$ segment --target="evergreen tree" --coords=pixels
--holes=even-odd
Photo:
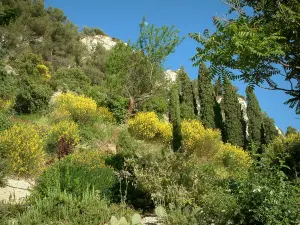
[[[173,126],[173,149],[176,153],[177,152],[180,150],[181,146],[182,135],[181,134],[181,121],[180,110],[179,93],[178,86],[175,84],[174,84],[171,89],[170,104],[170,120]]]
[[[214,88],[211,82],[209,74],[210,73],[208,68],[206,67],[204,63],[202,63],[199,69],[198,76],[199,100],[200,98],[200,112],[201,120],[203,124],[206,128],[216,128],[215,119],[215,105],[217,104],[216,99],[214,93]]]
[[[183,67],[179,70],[178,75],[178,81],[180,93],[179,92],[180,100],[180,104],[181,118],[184,119],[190,119],[195,118],[194,109],[193,96],[193,92],[192,83],[188,75],[185,71]]]
[[[249,119],[248,124],[248,134],[249,132],[248,140],[249,144],[251,142],[255,144],[256,146],[260,146],[261,142],[261,132],[262,118],[262,114],[260,106],[253,89],[252,87],[247,87],[246,91],[247,99],[247,115]]]
[[[288,126],[287,129],[286,134],[284,135],[288,136],[292,134],[298,134],[299,133],[297,129],[291,126]]]
[[[232,85],[228,78],[225,78],[224,85],[224,94],[222,102],[222,109],[224,113],[225,117],[224,125],[223,130],[224,128],[224,134],[223,138],[225,142],[228,142],[235,145],[243,147],[244,145],[244,140],[245,140],[243,128],[243,123],[244,123],[242,115],[241,107],[238,101],[238,96],[236,88]]]
[[[263,114],[263,118],[262,133],[262,144],[266,144],[266,145],[271,143],[277,136],[279,136],[278,130],[276,128],[275,123],[273,119],[267,116],[267,114]]]

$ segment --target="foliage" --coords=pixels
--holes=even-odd
[[[97,28],[91,28],[84,26],[82,30],[82,33],[87,36],[103,35],[106,35],[101,29]]]
[[[184,150],[190,153],[195,153],[200,157],[204,157],[209,158],[214,156],[214,155],[219,149],[221,141],[221,135],[219,131],[217,130],[209,129],[205,129],[201,122],[197,120],[184,120],[182,123],[182,144],[183,150]]]
[[[141,221],[141,216],[137,213],[132,216],[131,221],[132,222],[128,223],[125,217],[121,217],[119,221],[115,216],[113,216],[111,217],[110,221],[110,225],[137,225],[141,224],[142,220]]]
[[[223,127],[223,138],[224,142],[228,142],[232,144],[237,145],[241,147],[244,147],[245,136],[244,129],[245,131],[245,126],[242,115],[241,108],[241,107],[238,101],[238,97],[236,88],[232,85],[228,79],[225,79],[224,84],[224,94],[221,107],[224,112],[225,118],[224,124]]]
[[[85,152],[81,151],[65,157],[61,160],[54,163],[38,178],[36,187],[35,188],[37,195],[43,196],[47,196],[48,191],[52,189],[57,189],[71,193],[80,197],[84,191],[88,189],[91,190],[93,189],[99,191],[101,196],[109,198],[111,194],[111,189],[116,183],[116,178],[113,170],[107,166],[105,164],[103,157],[99,152],[95,151],[87,151]]]
[[[287,130],[285,134],[287,136],[292,135],[290,134],[295,134],[299,133],[297,129],[293,127],[289,126],[288,125]]]
[[[248,122],[248,134],[249,132],[248,142],[251,142],[259,146],[261,143],[261,130],[262,122],[263,122],[261,109],[259,105],[259,103],[255,95],[254,90],[250,87],[249,86],[246,90],[247,98],[247,115],[249,119]]]
[[[96,190],[85,190],[79,195],[62,191],[58,189],[50,189],[45,197],[41,196],[37,196],[30,201],[31,205],[27,210],[20,215],[13,219],[22,224],[45,224],[54,223],[58,224],[62,223],[73,224],[104,224],[109,222],[111,215],[124,216],[129,219],[134,213],[134,211],[125,206],[114,205],[114,204],[109,205],[107,201],[101,198]]]
[[[161,140],[162,142],[169,143],[172,139],[172,125],[169,123],[160,121],[157,115],[153,112],[139,112],[134,118],[129,120],[128,123],[128,128],[131,134],[135,136],[140,139],[147,140]]]
[[[199,92],[200,108],[200,112],[201,120],[203,124],[206,128],[216,128],[216,124],[215,122],[216,118],[215,111],[214,109],[216,104],[217,104],[214,92],[213,86],[210,79],[210,71],[209,71],[204,63],[203,62],[199,68],[198,77],[198,88]]]
[[[221,75],[223,77],[228,76],[233,79],[241,79],[252,86],[256,85],[259,86],[268,85],[264,88],[271,90],[280,90],[291,96],[291,99],[286,102],[291,107],[296,107],[296,112],[299,112],[299,67],[297,62],[299,61],[299,49],[297,44],[299,41],[299,36],[293,32],[299,25],[299,19],[300,5],[298,1],[294,0],[290,1],[248,1],[249,0],[238,1],[226,0],[225,3],[231,7],[230,12],[237,12],[237,16],[230,19],[214,17],[213,22],[217,29],[211,35],[206,28],[203,35],[196,34],[196,33],[189,35],[202,46],[197,48],[197,52],[193,59],[198,66],[202,61],[210,61],[213,67],[213,76]],[[280,87],[279,83],[275,82],[275,78],[282,75],[285,81],[291,83],[291,88]],[[236,70],[236,75],[232,74],[232,70]]]
[[[142,106],[142,111],[151,111],[155,112],[161,119],[168,111],[168,107],[167,94],[163,93],[158,93],[156,97],[155,95],[144,102]]]
[[[54,109],[54,111],[63,112],[68,112],[71,116],[73,120],[85,123],[92,119],[95,115],[97,109],[97,105],[95,101],[93,99],[86,97],[83,95],[77,95],[69,92],[67,93],[59,93],[53,97],[53,98],[51,102]]]
[[[279,134],[278,130],[276,128],[274,120],[266,115],[267,114],[263,114],[263,118],[262,133],[262,143],[267,145],[271,143]]]
[[[11,120],[10,122],[10,118],[7,114],[0,111],[0,132],[5,130],[11,127],[12,125]]]
[[[216,156],[216,160],[222,164],[228,173],[227,177],[228,176],[238,177],[239,176],[247,176],[249,168],[252,166],[252,160],[250,154],[242,149],[242,148],[226,143],[227,144],[222,144],[220,149]]]
[[[299,208],[296,203],[299,203],[299,189],[286,180],[284,175],[280,170],[260,164],[256,167],[253,167],[250,171],[248,179],[237,185],[232,190],[236,196],[239,203],[239,207],[234,218],[234,224],[297,224],[299,221]]]
[[[98,107],[97,109],[97,113],[99,116],[101,120],[113,123],[114,121],[115,123],[115,119],[112,112],[110,112],[108,108],[104,107]]]
[[[57,154],[58,158],[60,158],[73,152],[77,144],[79,144],[80,138],[78,125],[72,121],[65,120],[56,124],[52,127],[51,128],[47,137],[47,149],[48,153],[52,153]]]
[[[297,178],[300,171],[300,134],[298,133],[296,134],[290,134],[289,136],[285,137],[277,137],[266,149],[264,155],[265,155],[265,159],[271,163],[271,164],[279,166],[283,163],[286,167],[281,168],[289,178],[293,179]]]
[[[51,74],[49,72],[49,68],[46,66],[42,64],[38,64],[40,65],[36,65],[38,66],[36,67],[38,71],[43,77],[43,79],[48,80],[51,78]]]
[[[171,88],[170,99],[170,111],[169,109],[170,115],[170,120],[172,124],[173,128],[173,141],[172,146],[174,151],[177,152],[181,149],[182,142],[181,125],[181,114],[180,109],[179,92],[178,87],[177,85],[173,85]]]
[[[80,68],[59,68],[53,75],[51,80],[51,84],[54,90],[60,90],[73,91],[80,94],[86,94],[88,87],[90,84],[90,80]]]
[[[193,92],[192,83],[188,75],[185,71],[183,67],[178,71],[177,75],[178,79],[177,80],[179,87],[179,93],[180,107],[181,119],[191,119],[195,118],[194,109],[193,96]]]
[[[127,113],[128,104],[128,100],[129,99],[118,96],[112,96],[112,97],[106,100],[106,104],[105,104],[113,114],[117,121],[117,123],[123,123],[126,121],[128,112]]]
[[[2,132],[0,136],[0,151],[3,158],[7,160],[11,168],[12,172],[18,175],[25,176],[31,176],[40,173],[44,166],[45,159],[45,155],[43,149],[43,143],[41,138],[38,132],[34,126],[25,124],[17,124]]]

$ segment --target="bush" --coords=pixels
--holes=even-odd
[[[279,137],[272,142],[267,148],[265,153],[263,157],[268,161],[274,165],[278,165],[282,164],[282,163],[288,167],[289,168],[282,168],[282,169],[290,178],[295,179],[300,172],[300,134],[290,134],[289,136],[285,137]]]
[[[172,139],[172,127],[170,123],[166,122],[161,122],[158,117],[154,112],[139,112],[134,118],[129,120],[128,123],[128,128],[131,134],[136,137],[143,140],[161,140],[166,143],[169,143]]]
[[[17,124],[7,130],[3,131],[0,136],[0,152],[3,157],[8,161],[13,172],[18,175],[25,176],[35,175],[39,173],[43,169],[45,159],[45,155],[43,149],[43,143],[41,138],[38,132],[34,126],[25,124]]]
[[[51,101],[51,103],[54,107],[54,111],[62,112],[62,114],[66,114],[68,112],[71,116],[74,121],[83,122],[87,122],[94,118],[95,114],[96,114],[97,106],[96,102],[92,99],[84,96],[82,95],[78,95],[71,93],[59,93],[55,95]]]
[[[61,160],[57,162],[52,165],[41,175],[37,181],[36,190],[36,194],[43,196],[47,195],[49,189],[57,189],[71,193],[80,197],[87,189],[91,190],[93,189],[99,191],[101,195],[109,198],[111,194],[111,188],[115,185],[117,181],[113,169],[105,165],[105,162],[102,155],[101,155],[96,151],[81,151],[65,157]]]
[[[232,187],[233,192],[237,199],[238,203],[238,207],[234,217],[233,215],[234,224],[247,224],[251,225],[276,224],[298,224],[300,221],[299,205],[300,199],[300,192],[298,187],[287,181],[285,175],[279,170],[275,168],[270,168],[270,167],[260,163],[257,167],[253,167],[250,172],[247,180]]]
[[[190,153],[195,153],[200,157],[205,157],[209,158],[214,156],[216,152],[218,152],[220,148],[221,140],[221,135],[219,131],[217,130],[209,129],[205,129],[201,122],[197,120],[184,120],[181,125],[182,127],[182,149]]]
[[[12,125],[12,124],[9,117],[6,113],[2,113],[0,110],[0,132],[5,130],[11,127]]]
[[[31,205],[25,212],[13,219],[19,224],[106,224],[109,222],[112,215],[116,215],[118,217],[124,216],[129,220],[134,213],[135,212],[126,206],[110,205],[103,199],[99,197],[99,193],[95,191],[84,190],[82,194],[78,196],[73,193],[64,192],[57,189],[48,190],[46,197],[38,196],[34,198],[30,201]]]
[[[102,121],[114,123],[115,121],[115,119],[112,112],[110,112],[108,108],[104,107],[98,107],[97,112],[98,115]]]
[[[51,77],[50,73],[49,72],[49,68],[46,66],[42,64],[40,64],[36,66],[36,68],[41,76],[42,76],[42,79],[46,80],[46,81],[50,79]]]
[[[65,120],[60,122],[52,127],[48,135],[47,140],[47,151],[50,153],[56,153],[58,156],[58,158],[62,158],[65,155],[71,154],[78,143],[79,143],[80,139],[78,125],[72,121]]]
[[[242,149],[243,148],[226,143],[227,144],[222,144],[219,152],[217,153],[216,158],[217,162],[218,162],[225,168],[227,172],[225,175],[228,176],[234,177],[239,176],[243,176],[247,175],[248,171],[252,164],[252,160],[250,154]]]
[[[117,123],[123,123],[127,120],[128,112],[128,103],[129,103],[127,98],[119,97],[119,96],[117,97],[112,97],[107,99],[106,101],[106,105],[113,114],[117,121]]]

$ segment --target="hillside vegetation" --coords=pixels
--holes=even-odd
[[[299,187],[300,159],[300,134],[295,128],[289,127],[286,135],[280,134],[273,120],[266,113],[262,112],[255,94],[254,84],[250,82],[245,97],[238,95],[236,87],[231,84],[231,76],[222,75],[213,81],[217,65],[208,66],[200,59],[198,78],[192,81],[183,67],[176,72],[177,78],[173,81],[166,78],[164,64],[167,58],[183,40],[175,26],[158,27],[147,23],[144,17],[140,24],[140,35],[135,43],[125,43],[114,38],[116,45],[109,51],[99,44],[91,48],[81,41],[84,37],[109,36],[98,28],[84,28],[80,31],[64,14],[62,10],[50,7],[46,9],[42,0],[2,0],[0,4],[0,185],[5,187],[7,178],[18,178],[35,180],[30,196],[23,201],[0,202],[0,224],[143,224],[142,217],[151,214],[161,224],[300,224],[300,191]],[[241,107],[241,101],[247,102],[247,107]]]

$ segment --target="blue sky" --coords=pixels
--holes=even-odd
[[[139,24],[145,14],[148,24],[155,24],[156,26],[169,25],[174,25],[181,31],[181,35],[184,36],[191,32],[202,32],[207,28],[212,31],[215,29],[212,23],[212,16],[222,16],[227,12],[228,8],[219,0],[212,0],[208,1],[202,0],[153,0],[149,1],[133,0],[104,0],[45,0],[46,6],[50,6],[60,8],[64,11],[67,17],[80,28],[84,26],[100,28],[110,36],[118,38],[124,41],[135,41],[139,34]],[[283,93],[278,91],[269,91],[256,88],[256,94],[261,106],[262,110],[267,112],[269,116],[275,120],[277,126],[285,131],[287,126],[291,125],[300,130],[300,120],[296,119],[300,117],[295,114],[294,110],[283,104],[289,97]],[[187,37],[183,43],[177,48],[176,52],[169,56],[165,64],[166,69],[171,69],[176,70],[183,65],[192,79],[197,77],[198,68],[193,67],[192,63],[189,59],[195,54],[197,43]],[[241,82],[234,82],[235,85],[239,87],[239,92],[244,95],[246,85]]]

